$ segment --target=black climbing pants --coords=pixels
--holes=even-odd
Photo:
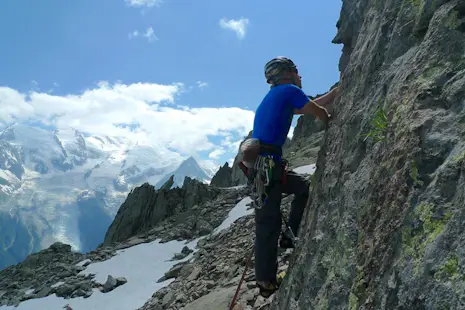
[[[256,235],[255,242],[255,269],[256,281],[275,281],[277,270],[277,261],[278,241],[281,230],[282,220],[280,207],[282,192],[295,195],[291,205],[291,210],[289,218],[289,226],[297,237],[298,230],[309,195],[309,187],[310,183],[302,176],[292,171],[288,171],[286,184],[282,185],[280,181],[275,181],[269,193],[267,204],[263,208],[255,210]]]

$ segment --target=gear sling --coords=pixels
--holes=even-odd
[[[252,189],[252,198],[255,208],[261,209],[267,204],[269,192],[275,182],[280,182],[284,185],[286,184],[287,168],[287,161],[282,158],[282,149],[273,145],[262,143],[257,139],[249,138],[241,145],[241,151],[243,158],[241,162],[239,162],[239,166],[248,180],[248,182]]]

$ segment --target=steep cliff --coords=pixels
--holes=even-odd
[[[335,41],[344,45],[339,68],[345,74],[341,84],[342,94],[335,103],[335,109],[318,155],[317,167],[309,205],[302,223],[301,244],[295,251],[284,285],[275,297],[271,309],[463,309],[465,305],[465,229],[463,225],[465,193],[465,1],[388,0],[384,1],[344,0]]]

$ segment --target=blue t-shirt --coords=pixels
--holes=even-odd
[[[285,143],[291,124],[294,114],[294,109],[301,109],[310,99],[300,88],[292,84],[281,84],[271,88],[270,90],[256,110],[252,135],[252,137],[260,140],[261,142],[281,147]]]

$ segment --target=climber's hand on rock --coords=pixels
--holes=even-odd
[[[319,119],[326,125],[327,125],[331,116],[326,109],[322,107],[320,111],[321,111],[318,116]]]

